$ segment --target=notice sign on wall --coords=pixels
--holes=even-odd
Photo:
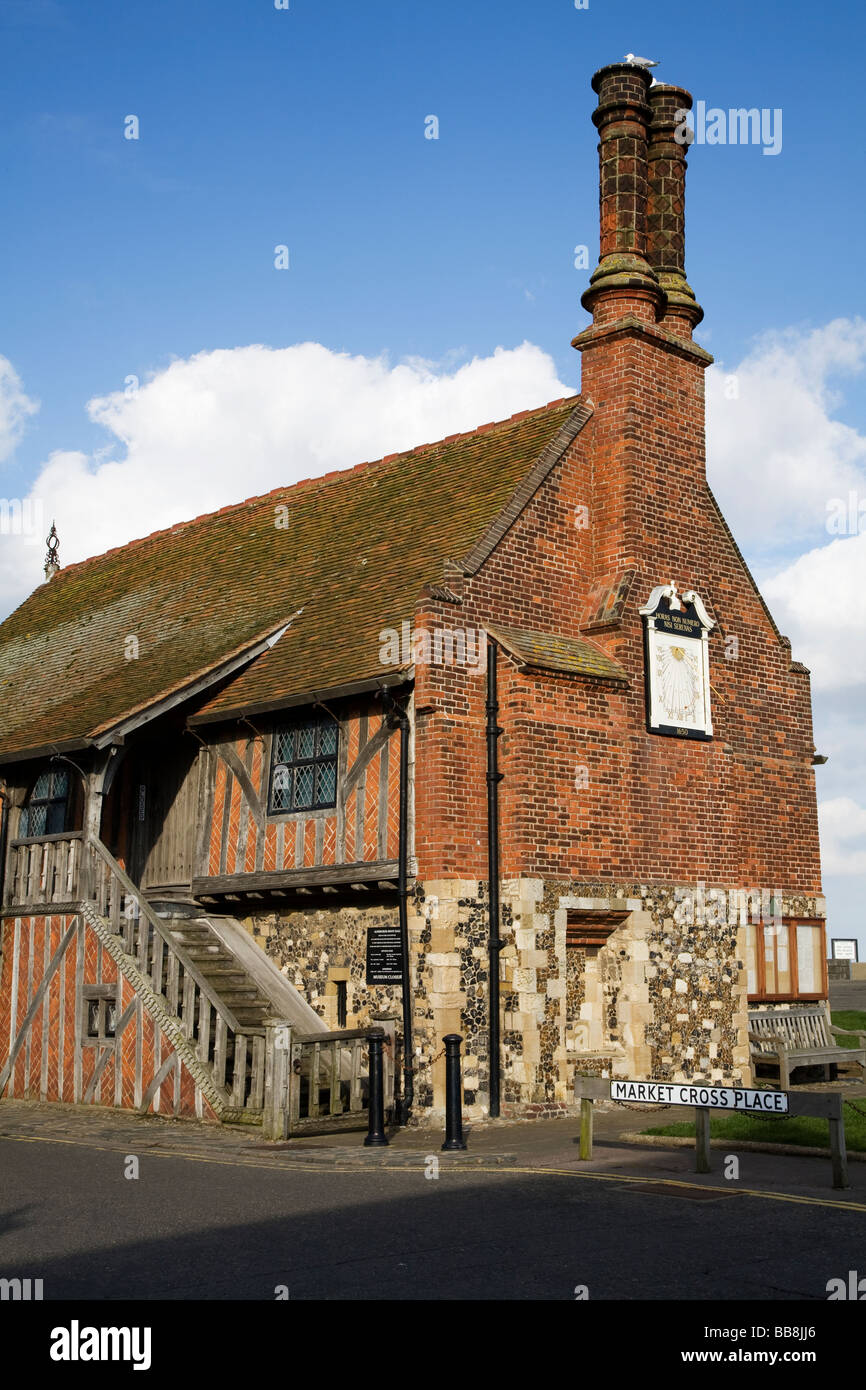
[[[832,958],[838,960],[858,961],[858,943],[856,939],[846,939],[834,938],[831,940]]]
[[[402,950],[400,927],[390,928],[377,927],[368,929],[367,942],[366,984],[398,984],[402,982]]]
[[[788,1113],[788,1096],[786,1092],[754,1089],[727,1088],[686,1084],[630,1081],[625,1080],[610,1082],[610,1099],[630,1103],[694,1106],[733,1111],[747,1111],[751,1113],[784,1114]]]

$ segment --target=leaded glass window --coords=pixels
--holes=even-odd
[[[46,769],[37,778],[22,814],[18,833],[20,838],[36,837],[62,833],[68,829],[67,818],[70,790],[68,769],[60,767]]]
[[[338,726],[329,715],[308,718],[300,722],[277,729],[274,733],[270,804],[271,813],[318,809],[336,806]]]

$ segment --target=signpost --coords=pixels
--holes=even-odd
[[[376,927],[368,929],[367,942],[366,984],[400,984],[402,980],[402,950],[400,927]]]
[[[609,1100],[629,1104],[695,1107],[696,1172],[710,1173],[710,1110],[764,1116],[804,1115],[825,1118],[828,1122],[834,1189],[849,1188],[845,1142],[842,1094],[838,1092],[790,1091],[634,1080],[613,1080],[597,1077],[576,1076],[575,1081],[575,1097],[581,1104],[580,1159],[592,1159],[593,1137],[593,1100]]]

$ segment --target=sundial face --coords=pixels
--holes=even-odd
[[[647,605],[640,610],[646,622],[646,668],[648,728],[650,732],[689,738],[708,739],[712,737],[708,651],[708,636],[714,621],[710,619],[698,595],[690,591],[681,599],[673,583],[654,589]]]
[[[655,649],[658,697],[664,713],[670,723],[675,725],[688,724],[694,725],[696,718],[702,715],[702,702],[701,643],[681,639],[670,642],[665,641],[660,634]]]

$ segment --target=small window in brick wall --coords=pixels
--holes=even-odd
[[[89,1041],[96,1041],[104,1039],[113,1039],[115,1035],[117,1010],[115,985],[109,986],[85,986],[83,990],[84,1024],[84,1040]]]
[[[310,810],[334,807],[336,802],[338,726],[332,716],[312,716],[274,730],[269,810],[271,814],[301,810]]]
[[[568,910],[566,926],[566,947],[583,949],[588,957],[595,956],[606,943],[609,937],[628,916],[628,912],[609,912],[586,910]]]

